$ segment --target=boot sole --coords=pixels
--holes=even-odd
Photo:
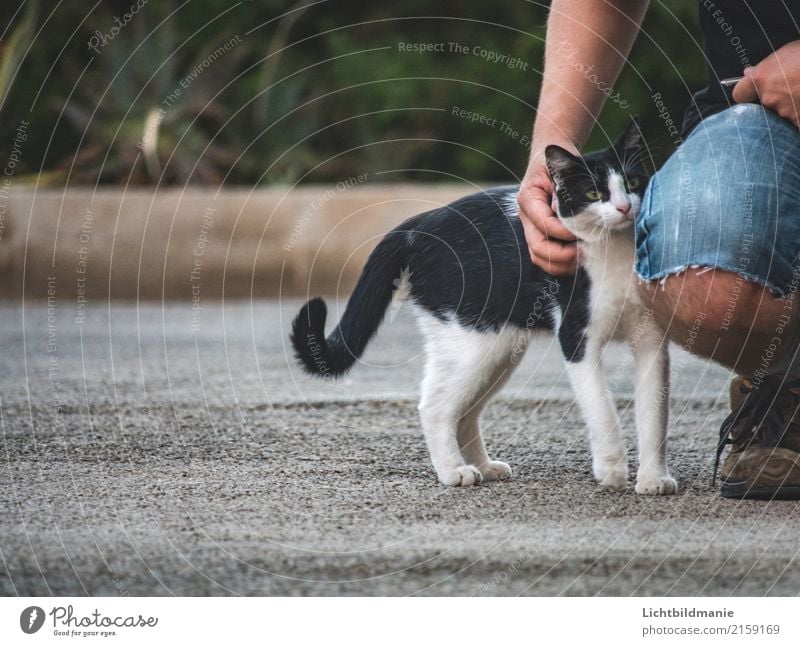
[[[720,492],[721,497],[732,499],[780,500],[796,500],[800,499],[800,485],[774,486],[753,486],[746,482],[728,482],[722,481]]]

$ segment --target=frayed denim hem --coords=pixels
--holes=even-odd
[[[690,269],[700,269],[705,270],[697,273],[704,273],[704,271],[719,270],[726,271],[738,275],[743,279],[769,289],[770,293],[777,298],[785,298],[789,292],[793,293],[797,291],[799,281],[793,281],[794,289],[783,289],[761,276],[719,263],[688,263],[690,264],[677,265],[668,269],[658,271],[650,276],[646,276],[637,268],[634,270],[640,282],[646,282],[651,283],[657,281],[663,287],[666,279],[670,277],[686,271]]]

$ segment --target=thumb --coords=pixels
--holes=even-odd
[[[744,76],[734,87],[732,95],[733,100],[738,103],[751,103],[758,102],[759,98],[758,90],[752,72],[752,68],[746,68],[744,71]]]

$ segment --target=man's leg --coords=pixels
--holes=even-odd
[[[800,280],[797,261],[800,257],[800,133],[790,124],[758,105],[739,105],[703,121],[651,181],[637,225],[637,271],[643,280],[641,291],[672,340],[692,352],[721,363],[750,378],[760,389],[748,395],[742,409],[725,421],[724,435],[733,439],[734,449],[723,466],[723,494],[739,497],[800,496],[800,423],[794,424],[794,414],[800,402],[785,374],[800,340],[800,328],[795,317],[794,296]],[[800,371],[793,365],[788,378],[795,378]]]
[[[642,283],[641,290],[657,321],[667,329],[670,339],[677,344],[691,349],[694,353],[722,364],[743,375],[753,375],[784,363],[796,332],[793,297],[777,297],[770,290],[733,272],[719,269],[694,268],[663,278],[661,283]],[[730,300],[735,293],[736,301]]]

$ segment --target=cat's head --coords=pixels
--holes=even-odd
[[[648,180],[648,174],[645,165],[645,145],[636,119],[631,117],[631,122],[616,143],[605,149],[579,157],[556,145],[547,146],[545,153],[547,167],[554,184],[558,217],[578,238],[588,241],[600,239],[609,231],[630,228],[639,212],[643,193]]]

